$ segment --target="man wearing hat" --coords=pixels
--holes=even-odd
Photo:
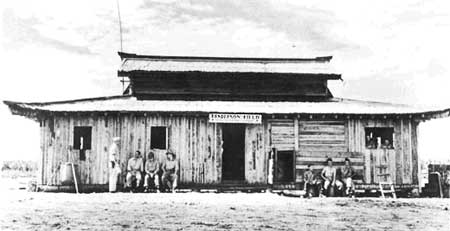
[[[120,148],[119,149],[120,142],[120,138],[118,137],[114,137],[112,143],[109,148],[109,165],[108,163],[109,169],[109,192],[115,192],[117,189],[117,185],[118,177],[121,172],[120,163],[119,164]]]
[[[174,193],[177,186],[177,182],[178,164],[176,157],[174,153],[170,151],[169,151],[165,154],[167,158],[162,167],[163,172],[162,181],[163,179],[163,184],[166,186]]]

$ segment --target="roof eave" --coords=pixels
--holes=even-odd
[[[164,73],[191,72],[191,73],[195,72],[202,73],[227,73],[248,74],[260,74],[285,75],[289,75],[301,77],[312,76],[317,79],[317,78],[331,80],[342,80],[342,76],[341,74],[333,73],[290,73],[268,72],[220,72],[198,71],[153,71],[139,70],[127,71],[119,70],[117,73],[118,77],[129,77],[133,75],[141,74]]]
[[[26,117],[35,121],[39,121],[39,115],[44,111],[42,110],[36,110],[27,108],[21,105],[22,103],[10,101],[3,101],[4,104],[8,106],[9,110],[10,110],[12,115],[17,115]]]
[[[382,118],[386,119],[390,118],[399,119],[404,118],[413,119],[419,121],[424,121],[434,119],[450,117],[450,108],[442,110],[406,113],[328,113],[280,113],[279,116],[290,115],[296,117],[300,116],[304,118],[315,118],[313,119],[322,118],[340,118],[344,117],[348,119],[353,118],[365,119],[368,118]],[[55,111],[32,108],[26,107],[27,103],[14,102],[10,101],[3,101],[9,108],[13,115],[18,115],[27,117],[36,121],[39,121],[40,117],[51,114],[76,113],[80,114],[105,113],[151,113],[174,114],[199,114],[218,113],[220,112],[189,111],[191,112],[173,111],[146,111],[141,110],[137,111],[133,110],[109,111],[102,110],[76,111]],[[259,113],[266,116],[273,115],[279,115],[277,114]]]

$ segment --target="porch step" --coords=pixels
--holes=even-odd
[[[393,185],[393,183],[391,182],[379,182],[380,185]]]
[[[396,191],[394,190],[383,190],[384,193],[396,193]]]

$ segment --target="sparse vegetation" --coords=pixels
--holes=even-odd
[[[2,161],[1,166],[1,177],[4,178],[12,178],[14,179],[20,177],[34,177],[38,169],[38,165],[36,161],[12,160],[14,161]]]

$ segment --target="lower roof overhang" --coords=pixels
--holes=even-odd
[[[207,115],[210,113],[234,113],[261,114],[265,118],[294,118],[317,119],[341,119],[346,118],[361,119],[372,118],[387,119],[389,118],[394,119],[407,118],[422,121],[437,118],[450,117],[450,108],[431,108],[415,107],[406,105],[334,98],[322,101],[298,101],[294,102],[290,101],[269,102],[259,101],[203,101],[181,100],[140,100],[133,96],[122,95],[116,96],[81,99],[65,101],[32,103],[28,103],[8,101],[4,101],[13,114],[24,116],[36,120],[53,115],[66,115],[71,114],[82,115],[140,114],[145,116],[155,114],[165,114],[170,116],[181,115],[191,115],[198,116]]]

